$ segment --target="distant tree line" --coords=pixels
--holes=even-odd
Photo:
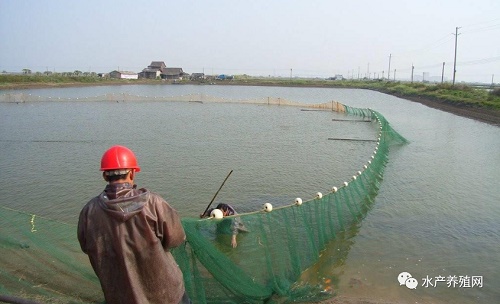
[[[23,75],[27,75],[44,76],[42,75],[49,76],[57,76],[68,77],[77,76],[92,77],[96,77],[98,76],[96,72],[83,72],[79,70],[76,70],[72,72],[55,72],[49,71],[39,72],[39,71],[34,73],[29,69],[22,69],[22,73]],[[1,72],[4,73],[8,73],[5,71]]]

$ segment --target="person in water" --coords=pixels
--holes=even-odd
[[[237,236],[240,231],[246,232],[247,231],[240,218],[239,217],[235,217],[231,219],[224,220],[217,224],[217,232],[221,234],[231,234],[231,245],[233,248],[237,247]],[[200,215],[201,218],[205,217],[209,217],[214,209],[218,209],[222,211],[224,217],[229,216],[237,215],[238,214],[234,208],[230,204],[220,203],[214,208],[210,208],[204,213]]]
[[[182,272],[169,250],[183,244],[186,237],[178,214],[162,197],[144,188],[138,189],[134,182],[135,174],[140,171],[135,155],[131,150],[123,146],[113,146],[104,153],[101,160],[101,169],[104,180],[108,183],[103,192],[89,201],[80,212],[77,235],[82,251],[88,255],[91,264],[101,284],[106,303],[169,303],[173,304],[191,303],[185,291]]]

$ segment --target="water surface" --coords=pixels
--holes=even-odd
[[[302,111],[298,108],[239,104],[171,102],[100,102],[64,101],[17,104],[0,104],[0,171],[3,186],[0,191],[2,205],[75,224],[81,206],[103,189],[104,183],[98,170],[101,154],[112,144],[125,144],[136,152],[142,171],[135,182],[162,195],[185,217],[194,216],[203,211],[230,170],[235,170],[215,201],[231,203],[241,212],[257,210],[265,202],[289,205],[297,196],[308,200],[318,191],[325,192],[347,180],[367,161],[373,150],[374,142],[332,141],[328,137],[375,138],[375,124],[331,121],[347,117],[333,112]],[[500,196],[500,128],[443,112],[412,102],[372,91],[347,89],[162,85],[123,86],[24,90],[14,91],[44,96],[83,97],[115,93],[127,93],[147,96],[178,96],[188,94],[200,94],[235,99],[278,97],[306,103],[320,103],[334,100],[356,107],[369,107],[382,113],[396,130],[410,141],[409,145],[392,147],[378,198],[362,223],[351,231],[347,241],[349,250],[344,260],[325,264],[321,271],[339,274],[338,293],[347,296],[366,297],[376,301],[454,303],[494,303],[500,300],[499,286]],[[422,283],[422,278],[442,276],[483,276],[483,288],[448,288],[445,283],[432,287],[418,286],[415,291],[399,285],[397,277],[402,270],[409,272]]]

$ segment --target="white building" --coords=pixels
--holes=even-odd
[[[126,71],[119,71],[115,70],[109,73],[110,78],[125,79],[138,79],[138,74],[134,72]]]

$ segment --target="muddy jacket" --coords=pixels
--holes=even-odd
[[[183,276],[169,249],[178,246],[184,242],[185,236],[179,217],[174,209],[158,195],[144,189],[136,189],[129,184],[107,185],[104,192],[87,203],[81,211],[78,226],[78,238],[82,249],[89,257],[92,266],[100,281],[105,297],[106,303],[179,303],[184,293]]]

